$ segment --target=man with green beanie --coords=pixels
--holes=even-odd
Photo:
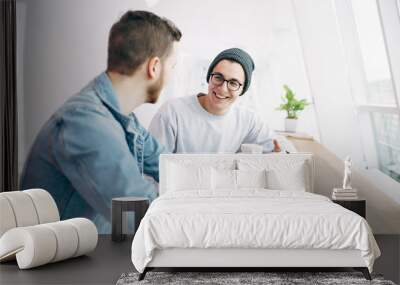
[[[242,144],[254,144],[263,145],[263,152],[281,151],[275,139],[275,135],[256,113],[233,103],[248,90],[255,65],[250,55],[242,49],[236,48],[230,48],[219,53],[211,63],[207,73],[208,90],[207,94],[200,93],[196,95],[174,99],[165,103],[154,117],[149,128],[151,134],[172,153],[197,153],[238,152]]]

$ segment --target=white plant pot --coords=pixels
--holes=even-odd
[[[296,132],[297,123],[297,119],[290,119],[286,118],[285,121],[285,131],[288,132]]]

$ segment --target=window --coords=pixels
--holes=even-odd
[[[374,104],[384,104],[395,105],[395,99],[393,85],[384,40],[377,7],[375,0],[352,0],[353,11],[363,63],[365,73],[365,77],[369,93],[364,97],[365,103]]]
[[[396,81],[392,75],[394,63],[389,56],[390,45],[394,43],[386,40],[385,34],[395,31],[399,32],[400,26],[385,26],[382,21],[383,13],[387,12],[387,7],[378,6],[388,4],[373,0],[353,0],[351,1],[359,48],[362,59],[362,69],[364,72],[364,83],[366,86],[366,93],[356,99],[359,112],[368,113],[369,120],[360,121],[361,124],[370,124],[371,131],[368,135],[364,135],[363,139],[368,140],[374,140],[375,150],[365,150],[376,153],[377,165],[381,171],[396,180],[400,182],[400,115],[398,97],[396,94]],[[396,6],[396,10],[399,11],[397,2],[392,2]],[[366,153],[367,160],[370,155]],[[369,161],[369,166],[374,164]]]
[[[398,114],[390,114],[386,113],[372,112],[371,116],[372,116],[373,125],[376,141],[379,164],[380,170],[396,180],[400,182],[400,130],[399,121],[400,119]]]

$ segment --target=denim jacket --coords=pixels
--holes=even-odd
[[[31,149],[25,164],[21,179],[21,189],[36,188],[42,188],[48,191],[54,198],[60,212],[61,219],[76,217],[86,217],[94,221],[100,233],[106,233],[110,231],[110,219],[111,201],[112,197],[134,196],[147,197],[151,200],[156,199],[157,191],[155,184],[144,178],[144,174],[153,177],[157,182],[159,177],[158,165],[159,161],[159,154],[165,150],[139,122],[133,112],[128,116],[122,114],[116,95],[113,90],[111,82],[106,73],[102,73],[76,95],[72,97],[48,120],[39,133]]]

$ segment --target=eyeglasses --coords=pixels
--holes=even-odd
[[[225,79],[223,75],[219,73],[212,73],[211,76],[211,83],[214,85],[219,86],[223,85],[226,80],[227,83],[227,88],[231,91],[236,91],[240,89],[240,88],[243,84],[234,79],[228,80]]]

